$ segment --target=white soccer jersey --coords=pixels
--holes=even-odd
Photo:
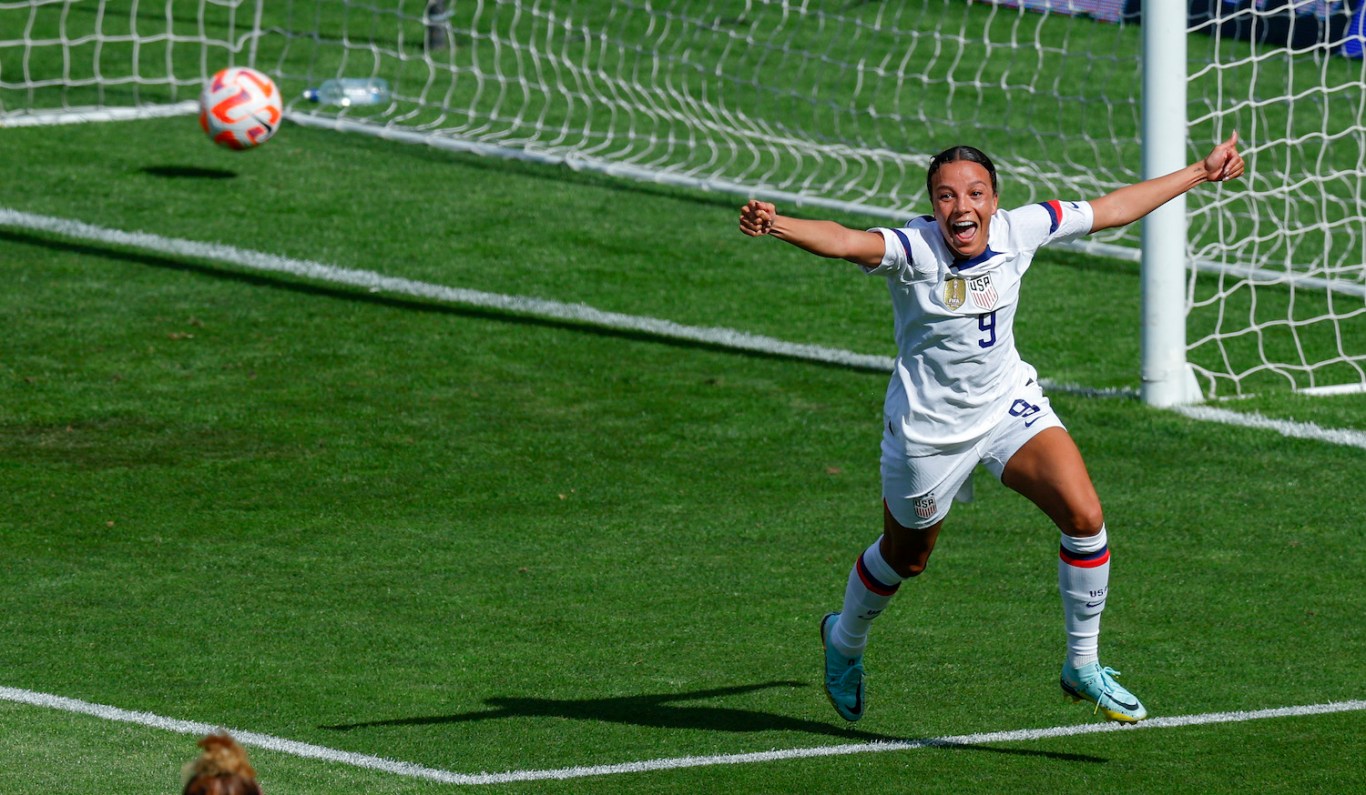
[[[1050,202],[995,213],[990,222],[987,250],[971,260],[956,261],[932,215],[913,219],[902,229],[876,228],[886,241],[883,261],[866,273],[886,276],[892,299],[898,355],[883,407],[888,427],[905,442],[908,456],[928,455],[948,447],[974,441],[994,427],[1011,407],[1004,398],[1012,388],[1037,375],[1031,366],[1022,361],[1016,349],[1013,328],[1019,296],[1020,281],[1038,249],[1049,243],[1074,240],[1090,232],[1094,214],[1088,202]]]

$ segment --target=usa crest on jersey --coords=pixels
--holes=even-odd
[[[988,273],[968,279],[967,290],[974,304],[982,310],[990,310],[994,308],[998,299],[998,294]]]

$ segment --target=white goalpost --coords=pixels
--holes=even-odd
[[[274,76],[288,97],[287,118],[299,123],[502,157],[529,159],[634,179],[773,199],[810,208],[900,221],[928,210],[923,170],[931,154],[956,143],[978,144],[999,163],[1004,204],[1094,197],[1125,183],[1187,165],[1236,128],[1249,169],[1234,186],[1208,186],[1164,207],[1138,228],[1111,232],[1077,247],[1143,262],[1143,399],[1160,406],[1283,388],[1309,392],[1366,389],[1366,222],[1361,185],[1366,169],[1366,129],[1360,0],[920,0],[838,3],[815,0],[270,0],[0,0],[0,126],[185,111],[208,75],[228,64],[251,65]],[[383,80],[379,103],[344,106],[311,103],[303,92],[333,77]]]
[[[1142,328],[1141,396],[1150,405],[1167,406],[1200,401],[1201,394],[1192,366],[1188,363],[1184,292],[1187,254],[1187,196],[1181,195],[1154,211],[1141,224]],[[1143,178],[1150,178],[1170,173],[1187,165],[1186,0],[1145,0],[1142,12],[1143,48],[1142,92],[1143,106]]]

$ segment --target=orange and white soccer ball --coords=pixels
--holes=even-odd
[[[200,96],[200,126],[215,143],[236,150],[249,149],[260,145],[271,138],[278,128],[282,117],[282,104],[280,92],[270,77],[256,70],[245,67],[230,67],[217,72],[205,86]]]

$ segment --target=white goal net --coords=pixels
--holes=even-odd
[[[1023,0],[1024,5],[958,0],[827,2],[815,0],[300,0],[148,4],[137,0],[0,2],[0,123],[52,109],[162,106],[194,98],[201,79],[230,62],[256,66],[281,82],[294,121],[497,155],[559,163],[631,178],[775,198],[788,203],[899,220],[928,211],[923,171],[931,154],[957,142],[978,145],[998,162],[1005,206],[1053,198],[1090,198],[1141,177],[1142,35],[1137,0]],[[1188,31],[1188,154],[1191,162],[1237,128],[1250,172],[1243,183],[1189,195],[1187,356],[1208,396],[1272,389],[1366,386],[1366,227],[1360,183],[1366,170],[1364,75],[1348,0],[1290,2],[1196,0]],[[384,79],[390,91],[379,104],[342,107],[303,100],[303,90],[337,77]],[[1133,257],[1140,237],[1131,227],[1089,244],[1106,254]]]
[[[158,2],[86,0],[0,0],[0,126],[107,120],[190,111],[206,77],[233,60],[243,61],[259,34],[258,4],[252,0],[203,0],[199,2]]]

